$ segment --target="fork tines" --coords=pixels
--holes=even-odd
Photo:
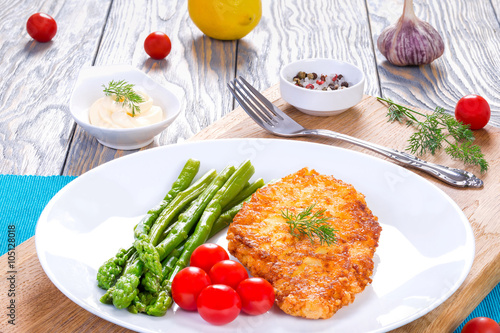
[[[245,80],[243,77],[239,76],[228,83],[228,88],[240,105],[253,120],[260,124],[264,122],[272,127],[276,122],[275,118],[277,117],[283,120],[283,117],[275,111],[273,104]]]

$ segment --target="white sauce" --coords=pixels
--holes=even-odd
[[[115,101],[115,96],[106,96],[99,99],[93,103],[89,110],[89,119],[91,124],[97,126],[107,128],[132,128],[145,126],[157,123],[163,120],[163,114],[162,109],[158,106],[153,105],[153,99],[148,95],[141,91],[135,91],[143,97],[144,102],[138,104],[140,112],[136,112],[133,117],[131,108]]]

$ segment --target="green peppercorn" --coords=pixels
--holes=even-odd
[[[299,71],[296,77],[297,77],[302,80],[305,79],[306,75],[306,73],[302,71]]]

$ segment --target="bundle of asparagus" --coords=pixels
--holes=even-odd
[[[264,181],[259,179],[251,183],[249,181],[255,171],[250,161],[245,161],[237,168],[229,166],[218,173],[213,169],[207,172],[195,182],[191,184],[199,170],[200,161],[189,159],[164,199],[156,206],[150,210],[134,228],[134,243],[129,249],[119,249],[116,255],[105,262],[99,269],[97,275],[98,286],[108,291],[100,299],[101,303],[112,304],[117,308],[126,308],[133,313],[144,313],[155,316],[163,316],[172,305],[171,284],[175,274],[188,265],[190,257],[195,248],[229,225],[236,214],[256,190],[264,185]]]

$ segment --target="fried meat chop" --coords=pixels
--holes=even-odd
[[[287,314],[313,319],[329,318],[342,307],[353,302],[356,294],[361,292],[371,281],[374,264],[372,259],[377,246],[381,230],[378,220],[367,206],[363,195],[355,190],[352,186],[330,176],[321,175],[315,171],[305,168],[257,191],[235,217],[227,233],[229,251],[233,255],[249,269],[252,275],[264,278],[272,284],[276,293],[276,303]],[[336,234],[337,242],[331,245],[321,244],[316,238],[312,244],[307,236],[295,237],[289,232],[289,227],[282,215],[282,209],[297,214],[315,203],[313,212],[325,208],[324,216],[329,217],[329,223],[337,230]]]

